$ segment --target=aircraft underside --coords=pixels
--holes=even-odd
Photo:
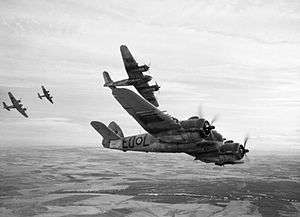
[[[195,160],[199,160],[206,163],[214,163],[221,166],[227,164],[235,164],[238,159],[235,154],[230,153],[228,154],[220,154],[218,149],[210,149],[198,147],[197,144],[181,144],[173,143],[175,144],[167,143],[155,142],[151,144],[144,143],[142,139],[138,140],[138,142],[129,143],[124,140],[120,140],[110,141],[109,144],[102,144],[107,148],[119,150],[124,151],[153,152],[168,153],[185,153],[194,157],[195,157]],[[140,138],[142,137],[137,137]]]

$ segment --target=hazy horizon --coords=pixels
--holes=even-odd
[[[160,109],[181,120],[197,115],[199,104],[203,107],[205,118],[211,120],[216,113],[221,117],[215,124],[217,130],[226,138],[241,142],[246,134],[250,135],[249,146],[250,152],[267,151],[271,153],[300,153],[300,28],[300,2],[294,1],[224,1],[220,2],[214,1],[127,1],[28,1],[0,1],[0,100],[10,104],[7,94],[10,90],[28,109],[28,120],[15,111],[0,110],[0,147],[19,146],[57,146],[64,145],[95,146],[101,143],[101,138],[88,123],[93,120],[103,121],[106,125],[113,120],[119,124],[126,136],[145,132],[139,125],[119,104],[113,97],[109,89],[103,87],[102,71],[107,70],[115,81],[127,78],[119,50],[120,44],[126,44],[138,62],[142,64],[151,62],[150,74],[161,87],[158,98]],[[36,97],[41,85],[49,89],[54,98],[54,105]]]

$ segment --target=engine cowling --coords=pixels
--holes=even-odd
[[[144,64],[145,65],[142,65],[138,67],[140,71],[144,72],[148,71],[150,67],[148,65]]]
[[[159,90],[160,89],[160,85],[159,87],[156,83],[156,85],[152,85],[148,87],[140,88],[143,89],[148,92],[154,92]]]
[[[237,160],[241,160],[245,155],[245,154],[249,152],[249,150],[247,149],[242,145],[238,143],[230,142],[229,143],[225,143],[220,147],[219,152],[221,158],[224,163],[232,163],[236,161]],[[222,155],[223,157],[225,159],[222,159]],[[226,162],[227,161],[229,162]]]
[[[211,130],[215,128],[214,126],[210,125],[210,123],[206,120],[202,118],[199,118],[195,116],[194,116],[185,121],[181,121],[181,125],[185,130],[190,131],[197,131],[203,133],[203,136],[208,136],[211,132]]]
[[[148,82],[152,80],[152,77],[148,75],[144,75],[143,77],[143,81],[146,82]]]
[[[139,65],[137,69],[136,66],[132,67],[132,69],[130,69],[134,72],[144,72],[148,71],[150,67],[146,65],[141,65],[140,67]]]
[[[223,143],[225,144],[221,146],[219,150],[221,154],[226,154],[227,152],[227,154],[231,153],[233,154],[238,153],[240,144],[236,143]]]

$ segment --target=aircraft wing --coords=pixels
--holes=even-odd
[[[45,97],[46,95],[47,100],[49,100],[53,105],[53,101],[52,98],[54,98],[50,95],[48,91],[44,92]]]
[[[45,95],[46,91],[47,92],[44,86],[40,86],[42,87],[43,94]]]
[[[149,85],[148,83],[144,83],[141,85],[135,85],[136,90],[149,102],[153,105],[157,107],[159,106],[159,105],[154,95],[153,91],[146,90],[148,89],[146,88],[150,86]]]
[[[8,92],[9,97],[13,105],[17,104],[18,102],[11,92]]]
[[[16,107],[17,110],[24,116],[28,118],[28,116],[25,111],[24,108],[20,107]]]
[[[52,96],[49,94],[45,95],[46,97],[49,101],[50,102],[53,104]]]
[[[165,113],[161,111],[132,91],[128,89],[124,88],[113,88],[112,91],[113,95],[126,111],[142,126],[145,130],[151,134],[155,134],[169,130],[175,129],[179,129],[181,127],[179,123],[176,119]]]
[[[53,105],[53,101],[51,96],[49,94],[48,97],[46,97]]]
[[[128,46],[122,45],[121,44],[120,49],[124,65],[128,75],[130,79],[133,79],[142,78],[143,76],[142,72],[134,71],[134,70],[138,68],[138,64],[135,60],[127,47]]]

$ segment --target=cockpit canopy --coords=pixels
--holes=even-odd
[[[193,116],[188,119],[188,120],[199,119],[199,117],[197,116]]]

